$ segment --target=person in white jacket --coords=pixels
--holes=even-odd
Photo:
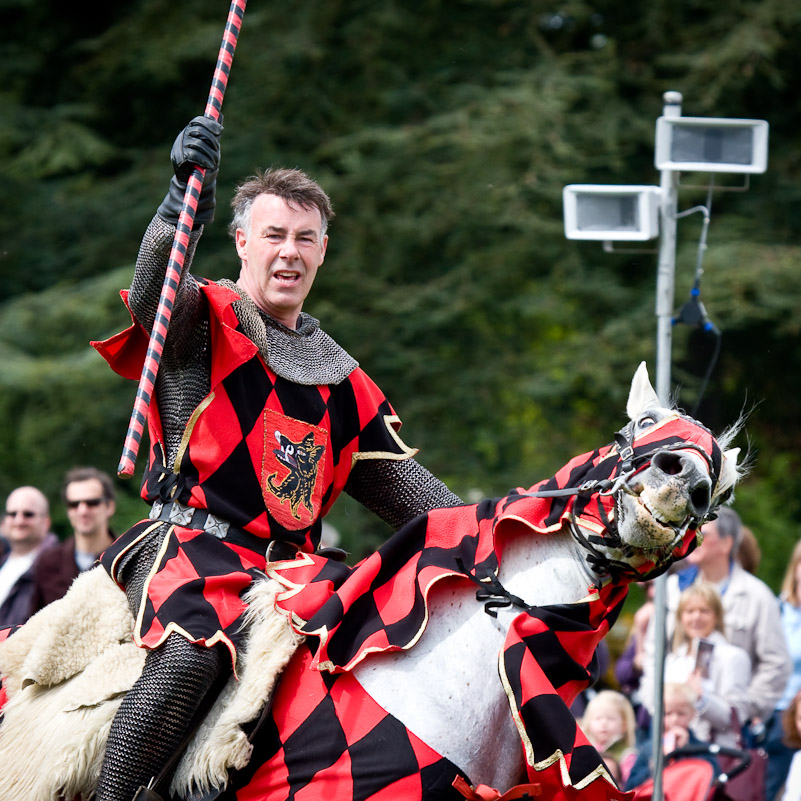
[[[746,650],[751,661],[751,678],[748,689],[748,711],[745,719],[757,724],[769,721],[785,689],[792,665],[782,625],[778,599],[766,584],[742,568],[734,559],[742,532],[742,524],[738,515],[730,507],[721,507],[716,520],[706,523],[701,530],[703,541],[685,560],[687,567],[666,579],[668,642],[672,633],[672,622],[681,592],[696,581],[705,581],[713,584],[721,596],[724,612],[724,628],[727,641]],[[652,621],[645,638],[646,662],[653,662],[654,634]]]
[[[748,718],[749,707],[748,689],[751,676],[751,662],[745,650],[728,642],[724,634],[724,612],[720,597],[714,586],[703,581],[692,585],[682,593],[677,610],[671,648],[665,658],[664,682],[689,684],[697,698],[695,705],[696,715],[690,727],[697,739],[734,747],[736,742],[732,712],[736,714],[737,727]],[[646,663],[641,686],[643,700],[652,712],[654,703],[652,663]]]

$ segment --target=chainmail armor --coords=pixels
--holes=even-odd
[[[172,467],[179,448],[185,427],[192,413],[210,390],[211,375],[208,316],[204,308],[205,304],[195,280],[188,272],[201,232],[197,231],[191,234],[183,271],[156,380],[155,390],[163,425],[166,466]],[[160,295],[167,263],[175,232],[174,227],[156,215],[146,230],[138,258],[129,296],[129,304],[136,318],[148,332],[152,330]]]
[[[283,325],[259,309],[243,289],[230,280],[222,279],[218,283],[238,293],[242,297],[232,305],[237,317],[242,324],[244,333],[255,343],[266,362],[276,374],[294,383],[312,386],[340,383],[358,366],[358,362],[321,329],[317,319],[301,312],[298,328],[294,330]]]
[[[158,648],[148,652],[142,674],[124,698],[111,727],[95,801],[130,801],[140,785],[147,785],[156,766],[164,766],[176,750],[194,722],[194,717],[202,701],[219,677],[227,675],[230,664],[227,652],[220,646],[209,648],[191,642],[175,632]],[[169,525],[165,523],[152,531],[123,556],[120,573],[132,613],[136,616],[146,581]],[[171,777],[165,777],[165,787],[157,788],[167,797],[166,788]]]
[[[434,508],[459,506],[464,502],[444,484],[412,457],[401,461],[382,459],[358,460],[355,465],[343,490],[353,498],[377,515],[395,530],[417,516]]]
[[[154,766],[164,766],[176,751],[192,725],[204,698],[222,675],[229,669],[230,661],[223,647],[219,645],[209,648],[189,642],[181,635],[173,632],[159,648],[148,652],[142,674],[124,698],[111,726],[95,801],[130,801],[139,787],[148,784],[153,775]],[[167,799],[170,775],[154,790]]]

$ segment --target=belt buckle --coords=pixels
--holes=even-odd
[[[280,561],[285,561],[293,558],[296,553],[290,544],[280,540],[271,540],[269,543],[265,552],[265,557],[267,562]],[[289,556],[290,557],[273,556],[273,551],[283,546],[288,548],[293,551],[293,555]]]

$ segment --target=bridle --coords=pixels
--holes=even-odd
[[[683,450],[693,450],[702,457],[711,476],[715,475],[713,460],[705,450],[695,443],[684,441],[667,444],[659,444],[639,454],[635,452],[632,424],[615,434],[615,441],[621,466],[617,477],[596,482],[585,482],[574,494],[598,493],[597,511],[605,529],[605,535],[592,534],[586,535],[576,521],[575,506],[571,509],[569,529],[574,538],[586,552],[585,557],[591,571],[600,577],[608,576],[613,580],[624,579],[648,581],[664,573],[671,563],[660,559],[652,570],[643,572],[627,562],[612,557],[595,546],[601,546],[619,551],[623,558],[631,557],[635,551],[634,547],[622,541],[615,520],[610,520],[600,500],[605,495],[613,496],[616,507],[620,492],[630,492],[630,482],[636,474],[650,466],[653,457],[658,453]],[[711,511],[700,517],[691,517],[677,530],[673,539],[659,550],[660,554],[670,554],[682,541],[688,529],[698,529],[705,520],[713,519],[716,515]]]
[[[648,467],[656,454],[668,451],[692,450],[699,454],[706,463],[710,476],[717,476],[713,459],[702,447],[692,442],[682,440],[672,443],[658,443],[638,453],[634,441],[634,425],[630,424],[614,435],[619,464],[614,477],[602,479],[590,479],[577,486],[517,493],[518,497],[553,498],[597,495],[597,510],[606,534],[586,534],[577,521],[575,505],[570,509],[569,530],[583,551],[591,572],[601,578],[648,581],[662,574],[669,568],[670,561],[660,559],[652,570],[644,572],[621,560],[633,556],[635,549],[620,538],[616,522],[610,519],[601,501],[603,496],[611,496],[616,506],[621,492],[631,493],[630,483],[636,474]],[[466,571],[463,564],[458,565],[465,575],[480,586],[475,599],[485,602],[485,611],[492,616],[497,616],[496,608],[513,605],[524,610],[531,608],[524,601],[508,592],[493,573],[489,570],[482,579]],[[702,523],[715,518],[714,510],[710,510],[702,518],[690,517],[677,531],[672,541],[658,550],[662,554],[671,554],[682,541],[689,528],[698,529]],[[604,551],[600,547],[618,550],[622,558],[617,560]]]

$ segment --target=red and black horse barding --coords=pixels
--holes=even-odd
[[[433,799],[495,798],[513,788],[511,797],[614,799],[623,797],[568,710],[572,700],[594,679],[594,651],[619,612],[630,581],[658,574],[695,547],[699,525],[729,496],[738,476],[736,451],[725,451],[730,435],[717,439],[699,423],[659,404],[643,365],[634,377],[627,410],[631,420],[611,444],[573,459],[551,479],[499,499],[432,512],[405,526],[377,552],[352,569],[304,553],[291,562],[272,563],[269,579],[250,590],[252,632],[238,674],[187,752],[174,783],[177,798],[215,797],[229,801]],[[97,754],[86,756],[86,743],[65,742],[78,720],[102,758],[102,728],[113,715],[125,684],[99,671],[110,682],[76,704],[72,686],[97,667],[91,664],[83,673],[33,692],[20,675],[0,731],[0,757],[9,768],[0,779],[0,795],[7,801],[32,801],[31,784],[53,769],[49,789],[70,787],[70,799],[84,788],[90,794]],[[253,731],[264,694],[253,690],[273,685],[264,677],[276,649],[271,635],[259,634],[262,619],[288,633],[286,618],[307,640],[290,659],[260,725]],[[96,627],[102,629],[113,607],[127,614],[124,596],[101,571],[100,578],[121,598],[101,602],[92,594],[77,615],[66,609],[67,597],[51,606],[70,621],[99,612]],[[99,655],[142,652],[113,629],[107,643],[96,646]],[[18,720],[41,723],[42,735],[10,736],[13,706]],[[56,768],[89,765],[84,776],[64,778]],[[58,726],[57,744],[69,758],[41,746]],[[29,697],[35,702],[28,710],[19,703]],[[120,617],[115,626],[133,626]],[[35,704],[47,701],[46,714]],[[62,692],[64,701],[47,700]]]
[[[285,587],[276,603],[309,638],[281,678],[268,719],[253,738],[254,752],[247,767],[234,773],[224,798],[242,801],[319,798],[370,800],[493,797],[517,784],[519,792],[550,799],[581,797],[582,801],[622,797],[568,709],[577,694],[593,680],[595,649],[619,613],[630,581],[655,576],[696,547],[698,526],[729,496],[738,477],[736,451],[723,451],[731,436],[718,439],[696,421],[660,406],[642,365],[634,380],[628,406],[631,423],[616,436],[615,443],[571,460],[553,478],[500,499],[430,512],[407,526],[353,570],[304,557],[275,567],[271,575]],[[470,785],[485,785],[476,796]]]

